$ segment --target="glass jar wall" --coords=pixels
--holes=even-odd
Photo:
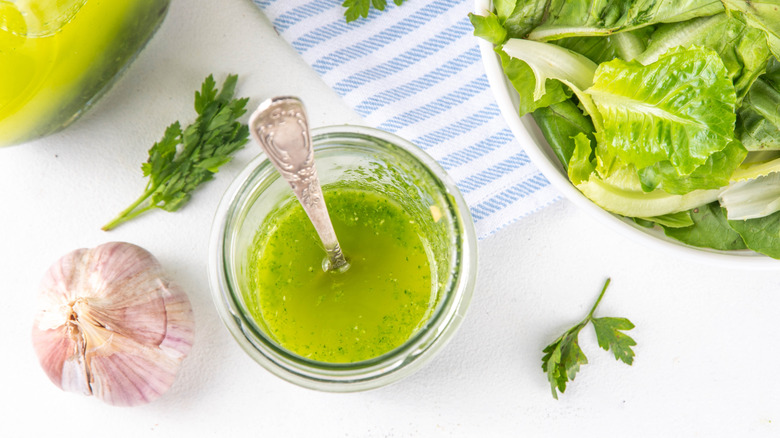
[[[102,95],[142,49],[164,19],[171,0],[0,0],[0,146],[18,144],[56,132],[74,121]]]

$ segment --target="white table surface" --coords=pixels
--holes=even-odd
[[[388,387],[363,393],[335,394],[310,391],[280,380],[252,361],[235,343],[215,312],[207,282],[206,262],[209,230],[217,203],[233,177],[257,153],[253,146],[243,150],[178,213],[152,212],[107,234],[99,228],[140,194],[145,184],[138,167],[170,121],[192,121],[192,93],[210,72],[221,81],[228,72],[240,74],[238,95],[251,96],[250,107],[273,95],[294,94],[306,101],[312,126],[361,122],[274,31],[260,11],[248,0],[178,1],[149,45],[115,87],[87,115],[65,131],[29,144],[0,150],[0,250],[2,345],[4,350],[0,364],[0,437],[133,436],[296,436],[357,437],[507,436],[554,437],[575,434],[582,436],[778,436],[780,432],[780,379],[776,377],[780,353],[778,330],[780,299],[778,271],[752,271],[711,266],[651,250],[612,231],[565,200],[518,221],[479,243],[479,277],[470,310],[457,335],[437,357],[415,375]],[[171,390],[153,404],[132,408],[113,408],[95,399],[59,391],[41,371],[31,345],[30,332],[38,284],[47,267],[66,252],[118,239],[141,245],[157,255],[172,278],[188,290],[197,323],[195,344]],[[638,342],[634,366],[626,366],[598,347],[590,327],[581,332],[581,346],[590,360],[559,400],[554,400],[540,366],[542,348],[585,315],[608,275],[613,280],[597,314],[627,317],[637,325],[630,333]]]

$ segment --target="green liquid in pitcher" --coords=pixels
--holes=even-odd
[[[0,0],[0,146],[16,144],[54,132],[73,121],[108,88],[115,77],[134,57],[154,32],[164,17],[170,0]]]
[[[400,205],[381,194],[358,189],[325,187],[323,194],[342,249],[351,265],[346,272],[325,272],[322,267],[325,252],[314,229],[299,203],[294,199],[274,211],[258,231],[250,256],[250,276],[251,292],[244,297],[252,316],[267,333],[283,347],[304,357],[323,362],[341,363],[356,362],[379,356],[403,344],[429,319],[437,301],[426,242],[418,226]]]

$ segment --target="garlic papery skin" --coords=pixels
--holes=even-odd
[[[160,264],[152,254],[139,246],[122,242],[110,242],[91,249],[78,249],[64,256],[48,269],[42,281],[39,294],[39,310],[35,316],[32,333],[33,344],[42,367],[50,379],[63,390],[94,396],[112,405],[132,406],[150,402],[161,396],[173,383],[183,360],[190,351],[194,337],[194,324],[192,308],[188,297],[178,286],[167,280]]]

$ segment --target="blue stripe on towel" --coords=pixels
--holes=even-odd
[[[476,222],[498,212],[507,207],[511,204],[529,196],[541,189],[549,185],[549,181],[541,174],[535,174],[534,176],[511,187],[507,190],[483,202],[481,202],[471,207],[471,214]]]
[[[312,0],[302,5],[294,8],[278,16],[274,22],[274,26],[278,32],[283,32],[292,26],[303,20],[316,16],[329,9],[333,9],[333,5],[321,0]]]
[[[333,88],[338,94],[343,95],[369,82],[380,80],[416,64],[424,60],[450,44],[455,40],[471,33],[472,29],[469,23],[459,22],[441,33],[386,62],[361,71],[336,83]]]
[[[468,164],[480,159],[485,156],[494,151],[505,146],[515,139],[509,129],[504,129],[482,140],[458,150],[452,152],[438,159],[438,161],[445,170],[451,170]]]
[[[475,47],[471,47],[462,54],[446,62],[440,66],[436,66],[432,71],[414,79],[407,83],[398,87],[386,90],[371,96],[355,106],[355,111],[359,114],[365,116],[388,104],[400,101],[413,96],[453,76],[467,67],[481,61],[479,50]],[[338,91],[339,84],[333,87]]]
[[[458,184],[460,190],[465,194],[481,188],[498,179],[531,162],[525,154],[518,153],[492,166],[487,169],[472,175],[461,180]]]
[[[457,120],[453,123],[437,130],[423,135],[414,139],[414,143],[423,148],[428,148],[445,143],[457,137],[486,124],[490,121],[500,117],[500,111],[495,103],[492,103],[487,106],[468,116],[462,119]]]
[[[484,90],[488,90],[489,86],[486,78],[482,76],[464,85],[460,86],[454,90],[438,99],[414,109],[395,116],[381,124],[378,128],[387,130],[393,132],[412,124],[417,123],[446,112],[467,101]],[[490,108],[495,109],[487,112],[498,114],[498,107],[494,104],[490,104]]]

